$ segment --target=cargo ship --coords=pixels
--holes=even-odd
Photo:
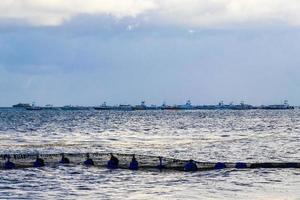
[[[92,107],[96,110],[113,110],[113,107],[111,106],[107,106],[106,102],[105,102],[100,106]]]
[[[14,105],[11,107],[16,108],[21,108],[25,109],[29,107],[30,107],[32,106],[28,103],[19,103]]]
[[[292,106],[289,105],[287,100],[285,100],[283,104],[273,105],[263,106],[259,107],[262,109],[269,110],[288,110],[293,109],[296,107]]]
[[[70,111],[85,110],[89,110],[89,108],[87,107],[81,106],[77,106],[68,105],[61,107],[61,110]]]

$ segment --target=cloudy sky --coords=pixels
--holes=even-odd
[[[195,104],[215,104],[221,100],[238,103],[242,101],[254,104],[263,104],[280,103],[286,99],[292,104],[300,105],[300,0],[121,0],[0,0],[0,106],[9,106],[14,103],[35,101],[39,105],[49,104],[60,105],[70,104],[79,105],[97,105],[105,101],[111,104],[126,103],[137,104],[143,99],[149,104],[160,104],[164,101],[170,104],[184,103],[189,98]]]

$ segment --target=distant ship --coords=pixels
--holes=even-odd
[[[145,101],[142,101],[140,105],[136,105],[134,108],[134,110],[147,110],[148,108],[146,105]]]
[[[175,106],[171,106],[167,105],[164,101],[161,107],[160,105],[160,109],[163,110],[179,110],[178,106],[174,105]]]
[[[69,110],[71,111],[82,110],[89,110],[89,108],[87,107],[81,106],[77,106],[67,105],[60,108],[63,110],[67,110],[65,111]]]
[[[130,105],[122,104],[121,104],[118,106],[107,106],[107,105],[105,101],[101,106],[93,107],[95,110],[107,110],[122,111],[133,111],[134,109],[134,107]]]
[[[177,105],[171,106],[168,105],[164,102],[160,108],[162,110],[191,110],[199,108],[197,106],[193,106],[190,100],[188,100],[185,104],[181,105]]]
[[[111,106],[107,106],[106,102],[104,102],[101,106],[93,107],[95,110],[111,110],[114,108]]]
[[[34,102],[33,102],[31,106],[30,107],[26,107],[26,110],[35,111],[43,110],[42,109],[42,107],[36,106]]]
[[[229,109],[236,110],[247,110],[254,109],[256,108],[251,105],[246,104],[242,101],[240,104],[236,105],[231,104],[229,105]]]
[[[285,100],[283,104],[275,105],[262,106],[260,107],[261,109],[272,110],[284,110],[293,109],[296,107],[292,106],[289,105],[287,100]]]
[[[153,105],[149,106],[146,105],[145,101],[142,101],[140,105],[135,105],[135,106],[123,104],[118,105],[114,106],[108,106],[105,101],[102,105],[93,107],[76,106],[68,105],[61,107],[54,107],[49,104],[45,106],[41,107],[35,105],[34,101],[31,105],[27,103],[19,103],[11,107],[16,108],[20,108],[28,110],[60,110],[58,109],[65,110],[88,110],[92,109],[99,110],[105,110],[124,111],[147,110],[249,110],[253,109],[276,110],[286,110],[295,109],[295,107],[289,105],[287,99],[283,104],[273,105],[269,105],[255,106],[243,103],[243,101],[239,104],[234,104],[233,102],[226,104],[222,101],[216,105],[193,105],[189,99],[185,104],[181,105],[175,105],[171,106],[166,104],[165,102],[160,106]]]
[[[191,100],[189,100],[185,103],[187,104],[176,106],[179,108],[177,109],[186,110],[191,110],[196,109],[196,107],[192,105]]]
[[[59,108],[57,107],[52,106],[54,105],[48,104],[43,107],[41,108],[44,110],[59,110]]]
[[[14,108],[25,108],[25,109],[29,107],[31,107],[31,105],[27,103],[18,103],[18,104],[11,106]]]
[[[142,101],[140,105],[137,105],[132,108],[135,110],[157,110],[160,108],[155,105],[147,106],[145,101]]]
[[[44,109],[41,107],[36,106],[33,106],[26,108],[26,110],[33,111],[38,111]]]
[[[133,111],[134,110],[132,106],[130,105],[126,105],[122,104],[124,105],[120,104],[119,106],[114,108],[115,109],[121,111]]]

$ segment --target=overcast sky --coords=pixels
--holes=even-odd
[[[35,102],[39,105],[49,104],[60,105],[70,104],[77,105],[98,105],[105,101],[112,105],[122,103],[138,104],[143,99],[149,104],[161,104],[164,100],[169,104],[180,104],[191,98],[193,104],[216,104],[221,100],[238,103],[242,101],[256,105],[278,103],[286,99],[292,104],[300,105],[300,0],[295,0],[0,0],[0,106],[8,106],[20,102]]]

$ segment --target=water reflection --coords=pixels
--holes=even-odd
[[[247,161],[251,162],[260,161],[300,161],[299,133],[300,129],[300,111],[189,111],[185,112],[165,111],[111,112],[89,111],[44,111],[34,112],[11,110],[0,110],[0,153],[25,152],[37,151],[50,153],[57,152],[82,152],[95,151],[104,152],[135,153],[149,155],[158,155],[183,159],[192,159],[200,161]],[[294,169],[242,170],[225,170],[191,173],[174,172],[170,173],[139,171],[119,170],[109,171],[101,168],[78,166],[69,167],[61,166],[53,168],[29,169],[5,171],[0,171],[0,198],[23,199],[146,199],[154,198],[171,199],[231,199],[235,198],[246,199],[295,199],[299,197],[300,180],[298,171]]]

